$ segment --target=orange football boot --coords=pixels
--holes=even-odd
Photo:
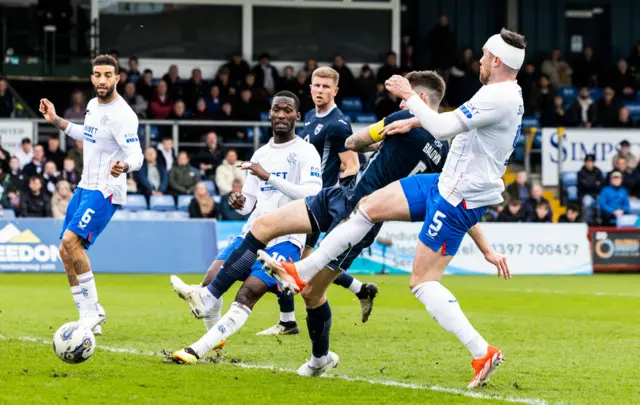
[[[263,268],[268,274],[276,279],[282,286],[283,291],[289,290],[295,293],[299,293],[308,284],[299,278],[294,262],[280,262],[274,259],[266,252],[262,250],[257,251],[258,256],[257,260],[263,264]]]
[[[473,359],[472,362],[472,366],[474,370],[474,377],[468,385],[470,389],[484,386],[491,375],[498,366],[504,362],[504,354],[497,348],[489,345],[487,353],[483,358]]]

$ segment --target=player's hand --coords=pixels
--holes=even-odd
[[[124,173],[128,171],[128,164],[124,163],[125,164],[121,163],[118,159],[113,165],[110,172],[111,176],[118,178],[122,173]]]
[[[385,82],[385,87],[392,95],[408,100],[411,96],[415,94],[408,80],[400,75],[394,75]]]
[[[414,123],[411,121],[414,119],[407,119],[395,121],[383,127],[380,133],[386,137],[391,135],[407,133],[414,128]]]
[[[484,255],[485,259],[492,264],[495,265],[498,271],[498,277],[503,276],[505,280],[511,279],[511,276],[506,257],[492,249]]]
[[[53,122],[57,117],[56,111],[54,105],[48,99],[44,98],[40,100],[39,110],[40,112],[49,123],[53,123]]]
[[[249,172],[264,181],[266,181],[269,179],[270,173],[265,170],[259,163],[251,162],[240,163],[237,167],[249,170]]]
[[[243,209],[246,198],[241,192],[234,192],[230,194],[228,202],[230,207],[236,210],[240,210]]]

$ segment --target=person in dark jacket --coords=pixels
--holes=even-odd
[[[579,223],[581,222],[580,217],[580,210],[579,206],[571,204],[567,208],[567,209],[566,213],[561,215],[558,220],[558,223]]]
[[[629,196],[626,190],[622,185],[623,179],[623,174],[616,170],[611,172],[610,180],[610,184],[602,189],[599,200],[601,212],[602,223],[605,225],[615,225],[617,217],[618,217],[628,212],[630,208]]]
[[[622,185],[627,191],[628,195],[633,195],[634,192],[637,185],[636,174],[631,168],[629,168],[627,159],[624,157],[618,157],[615,162],[613,170],[608,175],[606,181],[610,183],[611,174],[615,171],[619,171],[622,175]]]
[[[230,193],[221,196],[221,201],[220,205],[219,214],[221,220],[246,220],[250,215],[242,215],[238,213],[235,209],[231,208],[228,201],[231,194],[235,192],[241,193],[243,185],[241,181],[236,179],[232,183],[232,189]]]
[[[549,201],[543,197],[543,190],[542,186],[538,184],[534,184],[531,188],[531,195],[529,199],[524,203],[524,207],[525,215],[528,221],[530,221],[537,217],[538,209],[538,205],[541,203],[547,203],[547,208],[546,215],[543,222],[551,222],[553,217],[553,213],[550,208]],[[535,222],[541,222],[540,220]]]
[[[43,184],[40,176],[34,175],[29,179],[29,190],[22,194],[20,201],[20,217],[52,217],[51,205],[49,196],[43,190]]]
[[[9,169],[8,174],[10,177],[9,184],[17,190],[24,190],[25,177],[22,172],[20,168],[20,162],[17,157],[12,157],[9,163]]]
[[[593,224],[593,212],[597,197],[604,184],[603,176],[601,170],[595,166],[595,156],[592,154],[588,154],[585,158],[584,164],[578,174],[578,182],[577,186],[579,199],[582,203],[584,216],[584,221],[589,224]]]
[[[521,170],[516,173],[516,180],[508,186],[507,185],[506,190],[512,200],[526,201],[530,196],[530,185],[527,180],[527,174],[525,170]]]
[[[155,149],[150,147],[145,150],[145,160],[141,168],[137,173],[138,176],[137,181],[139,190],[149,201],[150,195],[162,195],[166,192],[168,185],[168,175],[165,167],[160,164],[157,159],[157,153]]]
[[[498,216],[497,222],[511,223],[518,222],[525,222],[525,213],[520,200],[516,199],[512,199],[502,211]]]
[[[218,214],[214,200],[209,194],[206,186],[202,181],[196,184],[194,193],[194,197],[191,201],[188,210],[190,218],[216,218]]]
[[[552,223],[552,214],[551,209],[549,203],[545,201],[539,201],[535,206],[535,210],[533,214],[528,216],[527,222],[534,223]]]
[[[177,164],[174,164],[172,168],[169,172],[169,186],[171,193],[175,195],[184,194],[193,194],[196,185],[199,181],[200,177],[196,170],[189,165],[189,156],[185,151],[179,153]]]

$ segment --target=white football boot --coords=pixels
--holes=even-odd
[[[173,289],[178,295],[182,299],[188,304],[191,309],[192,314],[198,319],[204,319],[214,308],[216,299],[204,287],[188,285],[182,281],[179,277],[172,275],[170,278],[170,282],[173,287]],[[204,297],[207,295],[211,297]]]
[[[316,367],[312,365],[310,360],[301,366],[297,371],[297,375],[304,377],[319,377],[325,374],[330,370],[336,368],[339,364],[339,357],[336,353],[329,351],[327,357],[327,363],[320,367]]]
[[[98,302],[98,315],[104,317],[104,320],[100,323],[106,323],[106,313],[103,307]],[[97,324],[92,330],[94,334],[94,335],[99,336],[103,335],[102,334],[101,324]]]

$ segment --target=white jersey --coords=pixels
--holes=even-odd
[[[75,139],[83,141],[83,171],[81,180],[78,187],[89,190],[100,190],[105,197],[112,195],[112,203],[117,204],[126,204],[127,186],[126,175],[122,174],[117,178],[110,175],[111,168],[118,160],[122,163],[129,163],[129,172],[140,170],[143,160],[143,156],[137,133],[138,129],[138,119],[136,115],[127,103],[122,97],[118,96],[115,100],[107,104],[100,104],[96,98],[91,99],[86,107],[84,126],[80,126],[70,123],[64,132]]]
[[[467,131],[454,138],[438,183],[439,192],[450,203],[456,207],[463,199],[467,208],[476,208],[500,203],[504,200],[501,195],[504,190],[503,176],[510,156],[513,151],[521,131],[521,123],[524,110],[521,87],[514,81],[507,81],[483,86],[472,98],[457,109],[455,113]]]
[[[320,167],[320,157],[313,145],[296,136],[292,141],[282,144],[277,144],[271,139],[268,144],[257,150],[252,157],[250,161],[258,163],[268,172],[293,184],[304,184],[317,183],[319,191],[322,185]],[[241,192],[247,197],[246,203],[255,204],[255,209],[244,226],[240,236],[244,237],[250,229],[253,221],[289,203],[293,200],[284,194],[269,182],[263,181],[256,176],[249,174]],[[268,247],[284,242],[289,241],[302,249],[306,240],[306,234],[296,234],[276,238],[268,243]]]

